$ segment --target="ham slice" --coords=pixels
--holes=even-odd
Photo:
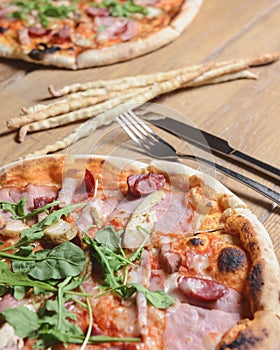
[[[166,326],[163,337],[165,350],[193,350],[214,349],[223,334],[236,324],[240,319],[240,315],[237,313],[229,313],[219,310],[209,310],[187,304],[178,303],[174,306],[169,308],[166,315]]]
[[[188,206],[182,193],[170,192],[166,192],[166,197],[157,205],[153,208],[156,210],[157,220],[155,224],[155,230],[165,233],[184,233],[193,231],[191,221],[193,213],[192,209]]]
[[[82,182],[79,176],[74,177],[66,176],[62,181],[62,186],[60,190],[58,195],[58,199],[61,203],[60,204],[61,207],[72,204],[73,203],[77,203],[82,202],[92,197],[93,197],[95,189],[95,180],[94,176],[91,172],[86,169]]]
[[[106,17],[101,17],[97,16],[94,21],[97,34],[96,41],[101,42],[120,37],[124,41],[130,40],[132,38],[137,34],[137,23],[127,18],[118,18],[110,17],[104,16]],[[100,31],[100,28],[104,28],[104,29]]]
[[[99,16],[100,17],[106,17],[110,15],[110,14],[109,10],[105,8],[101,8],[89,6],[86,10],[86,14],[91,17]]]
[[[20,7],[19,7],[15,5],[11,5],[5,8],[0,8],[0,18],[4,18],[9,14],[20,10]]]
[[[137,5],[146,7],[147,6],[154,6],[159,3],[159,0],[135,0],[135,4]]]
[[[27,28],[23,28],[23,29],[18,30],[18,40],[20,44],[20,45],[25,46],[30,46],[31,44],[31,40],[29,36],[29,33]]]
[[[65,26],[61,28],[58,32],[54,33],[51,39],[51,40],[53,43],[62,44],[66,42],[70,42],[71,40],[71,33],[72,31],[70,26],[66,25]]]
[[[9,187],[0,190],[0,200],[11,202],[17,202],[24,197],[26,198],[26,210],[30,211],[34,209],[34,201],[36,201],[36,198],[41,198],[46,197],[56,199],[58,191],[57,187],[53,186],[45,186],[29,184],[24,187]]]
[[[117,196],[114,196],[103,199],[96,197],[89,201],[85,208],[84,207],[80,215],[75,223],[80,232],[82,232],[92,225],[94,225],[98,228],[101,228],[105,224],[108,217],[118,204],[121,199]]]

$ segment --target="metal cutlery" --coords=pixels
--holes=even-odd
[[[123,113],[116,117],[117,121],[130,138],[143,149],[146,153],[155,158],[172,161],[179,161],[179,158],[193,159],[205,164],[221,172],[242,183],[266,197],[279,205],[280,203],[280,194],[277,192],[259,183],[258,182],[243,175],[235,172],[225,167],[210,161],[207,159],[200,157],[196,157],[193,155],[185,154],[177,152],[175,148],[164,140],[158,135],[142,120],[132,111],[128,111]]]
[[[258,171],[280,182],[280,169],[273,166],[231,147],[227,141],[221,138],[190,125],[169,117],[159,118],[152,114],[152,117],[147,119],[150,123],[169,132],[188,142],[195,144],[205,149],[209,149],[215,153],[226,157],[227,159],[237,161]]]

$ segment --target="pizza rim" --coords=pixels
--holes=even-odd
[[[74,70],[94,67],[117,63],[132,59],[147,54],[167,45],[176,39],[189,25],[196,16],[202,6],[203,0],[184,0],[183,4],[179,13],[171,21],[168,25],[163,27],[154,33],[150,33],[146,38],[139,38],[135,37],[130,40],[108,46],[102,47],[99,49],[89,48],[77,53],[67,50],[62,49],[52,53],[44,53],[43,58],[39,60],[31,58],[26,48],[19,43],[15,46],[13,38],[12,42],[9,37],[6,40],[5,36],[0,34],[0,57],[11,59],[21,59],[25,61],[43,65],[48,65]]]
[[[222,215],[224,222],[224,232],[231,234],[239,234],[242,244],[249,253],[252,262],[252,266],[248,280],[250,284],[246,293],[250,299],[253,318],[242,319],[238,324],[225,333],[216,349],[224,350],[232,348],[243,349],[268,349],[277,349],[278,332],[280,325],[280,312],[279,291],[280,271],[278,262],[268,233],[263,226],[242,201],[217,180],[208,175],[201,176],[201,172],[185,166],[162,161],[153,161],[149,164],[125,158],[105,156],[83,155],[70,155],[70,162],[82,161],[84,165],[85,158],[90,167],[103,167],[105,163],[109,161],[109,170],[120,168],[119,165],[124,166],[128,165],[128,169],[123,170],[125,174],[153,172],[166,173],[173,175],[185,175],[203,178],[204,183],[208,186],[214,186],[216,192],[224,194],[230,198],[227,202],[227,207]],[[24,172],[28,170],[21,185],[27,185],[26,179],[33,173],[34,167],[36,171],[44,171],[54,166],[60,168],[69,155],[63,154],[40,156],[14,162],[0,168],[0,183],[3,187],[8,186]],[[58,186],[62,176],[54,176]],[[48,176],[45,181],[49,183]]]

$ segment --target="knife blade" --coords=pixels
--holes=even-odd
[[[280,169],[273,166],[248,155],[238,150],[231,147],[227,141],[221,138],[199,129],[190,125],[168,117],[153,117],[148,117],[147,121],[154,125],[171,133],[184,140],[192,143],[209,151],[209,147],[213,151],[221,155],[225,156],[229,158],[237,161],[258,171],[270,176],[279,181],[280,181]]]

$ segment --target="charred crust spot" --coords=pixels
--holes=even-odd
[[[261,291],[262,287],[264,284],[262,273],[262,270],[260,264],[257,264],[253,266],[251,271],[248,277],[248,282],[250,286],[251,293],[254,295],[255,295]]]
[[[258,334],[253,334],[253,332],[249,330],[241,331],[239,333],[234,341],[230,343],[224,343],[220,348],[220,350],[236,349],[249,350],[254,348],[257,344],[262,342],[262,341],[269,336],[267,329],[263,328],[262,327],[259,331],[258,329]]]
[[[7,31],[7,28],[0,26],[0,32],[1,34]]]
[[[232,247],[227,247],[222,249],[219,255],[218,260],[218,267],[221,272],[235,272],[239,270],[246,265],[246,256],[244,252],[241,249]]]
[[[204,244],[204,240],[200,238],[195,237],[193,238],[192,238],[189,240],[190,244],[191,244],[196,247],[198,246],[202,246]]]
[[[60,50],[60,47],[56,46],[48,46],[48,45],[44,43],[39,43],[41,44],[36,45],[36,48],[30,51],[28,55],[31,58],[39,61],[43,59],[45,54],[52,54]]]

